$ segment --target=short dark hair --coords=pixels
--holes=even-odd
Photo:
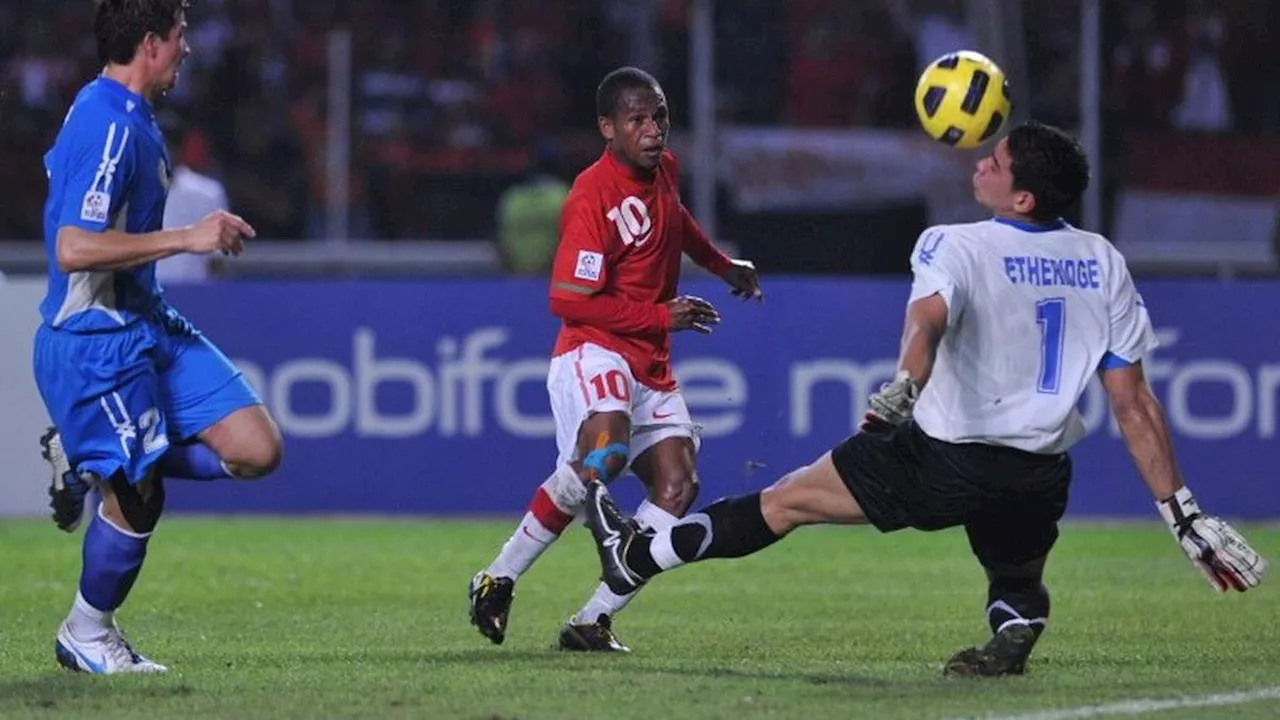
[[[1034,121],[1029,121],[1012,130],[1008,136],[1008,147],[1012,160],[1010,168],[1014,189],[1029,192],[1035,197],[1035,207],[1031,214],[1034,219],[1044,221],[1056,219],[1078,201],[1090,181],[1090,171],[1087,156],[1077,140],[1059,128]]]
[[[615,70],[606,75],[598,86],[596,93],[596,108],[598,117],[611,117],[617,112],[622,93],[626,90],[652,89],[659,92],[661,86],[655,78],[646,71],[633,67],[623,67]]]
[[[127,64],[133,60],[137,49],[149,32],[166,38],[177,24],[179,13],[186,10],[189,4],[186,0],[95,0],[97,5],[94,23],[94,29],[100,63]]]

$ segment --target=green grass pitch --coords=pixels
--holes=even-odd
[[[53,662],[52,637],[75,592],[81,536],[68,537],[43,520],[0,521],[0,717],[114,717],[715,718],[949,718],[1015,715],[1143,699],[1160,700],[1280,687],[1280,595],[1275,577],[1250,593],[1223,598],[1210,590],[1160,524],[1069,524],[1065,528],[1046,575],[1053,597],[1052,620],[1025,677],[993,681],[945,680],[939,666],[956,648],[985,640],[985,582],[960,532],[878,534],[868,529],[808,528],[752,559],[707,562],[660,577],[617,619],[618,636],[635,650],[629,657],[567,654],[550,649],[560,624],[588,597],[599,573],[586,531],[576,525],[518,585],[507,643],[493,647],[467,624],[466,583],[492,556],[513,526],[508,521],[196,519],[176,518],[164,522],[152,542],[148,563],[119,621],[138,649],[173,669],[166,677],[88,677],[65,673]],[[1160,718],[1280,718],[1280,700],[1264,698],[1238,704],[1162,711]],[[1245,524],[1240,527],[1263,555],[1280,560],[1280,527]]]

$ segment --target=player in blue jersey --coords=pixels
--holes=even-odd
[[[70,669],[94,673],[163,672],[166,668],[137,654],[120,633],[113,617],[135,582],[166,498],[162,477],[201,480],[262,477],[281,461],[281,439],[277,426],[240,373],[213,344],[164,301],[155,277],[155,261],[180,253],[240,253],[255,230],[238,216],[216,211],[191,227],[161,231],[171,163],[153,113],[156,100],[173,86],[189,49],[185,40],[185,0],[98,0],[94,26],[102,73],[79,92],[45,161],[49,184],[44,226],[50,277],[34,348],[34,376],[56,430],[42,438],[45,456],[54,467],[53,502],[57,524],[69,533],[80,522],[87,490],[96,488],[100,501],[85,533],[79,591],[55,643],[58,663]]]

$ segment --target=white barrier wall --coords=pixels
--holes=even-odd
[[[49,479],[48,466],[41,457],[38,441],[49,421],[33,379],[32,364],[32,340],[39,323],[38,305],[44,295],[45,281],[41,279],[0,279],[0,380],[0,516],[45,515],[49,513],[47,491]]]

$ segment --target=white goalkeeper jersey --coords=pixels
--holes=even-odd
[[[977,223],[931,227],[920,236],[912,255],[913,280],[911,302],[938,293],[948,305],[948,327],[938,348],[934,370],[914,409],[914,416],[921,429],[932,438],[957,443],[976,442],[1012,447],[1036,453],[1063,453],[1086,434],[1076,407],[1091,378],[1101,368],[1137,363],[1157,345],[1150,319],[1121,255],[1104,237],[1074,228],[1062,221],[1039,226],[999,218]]]

